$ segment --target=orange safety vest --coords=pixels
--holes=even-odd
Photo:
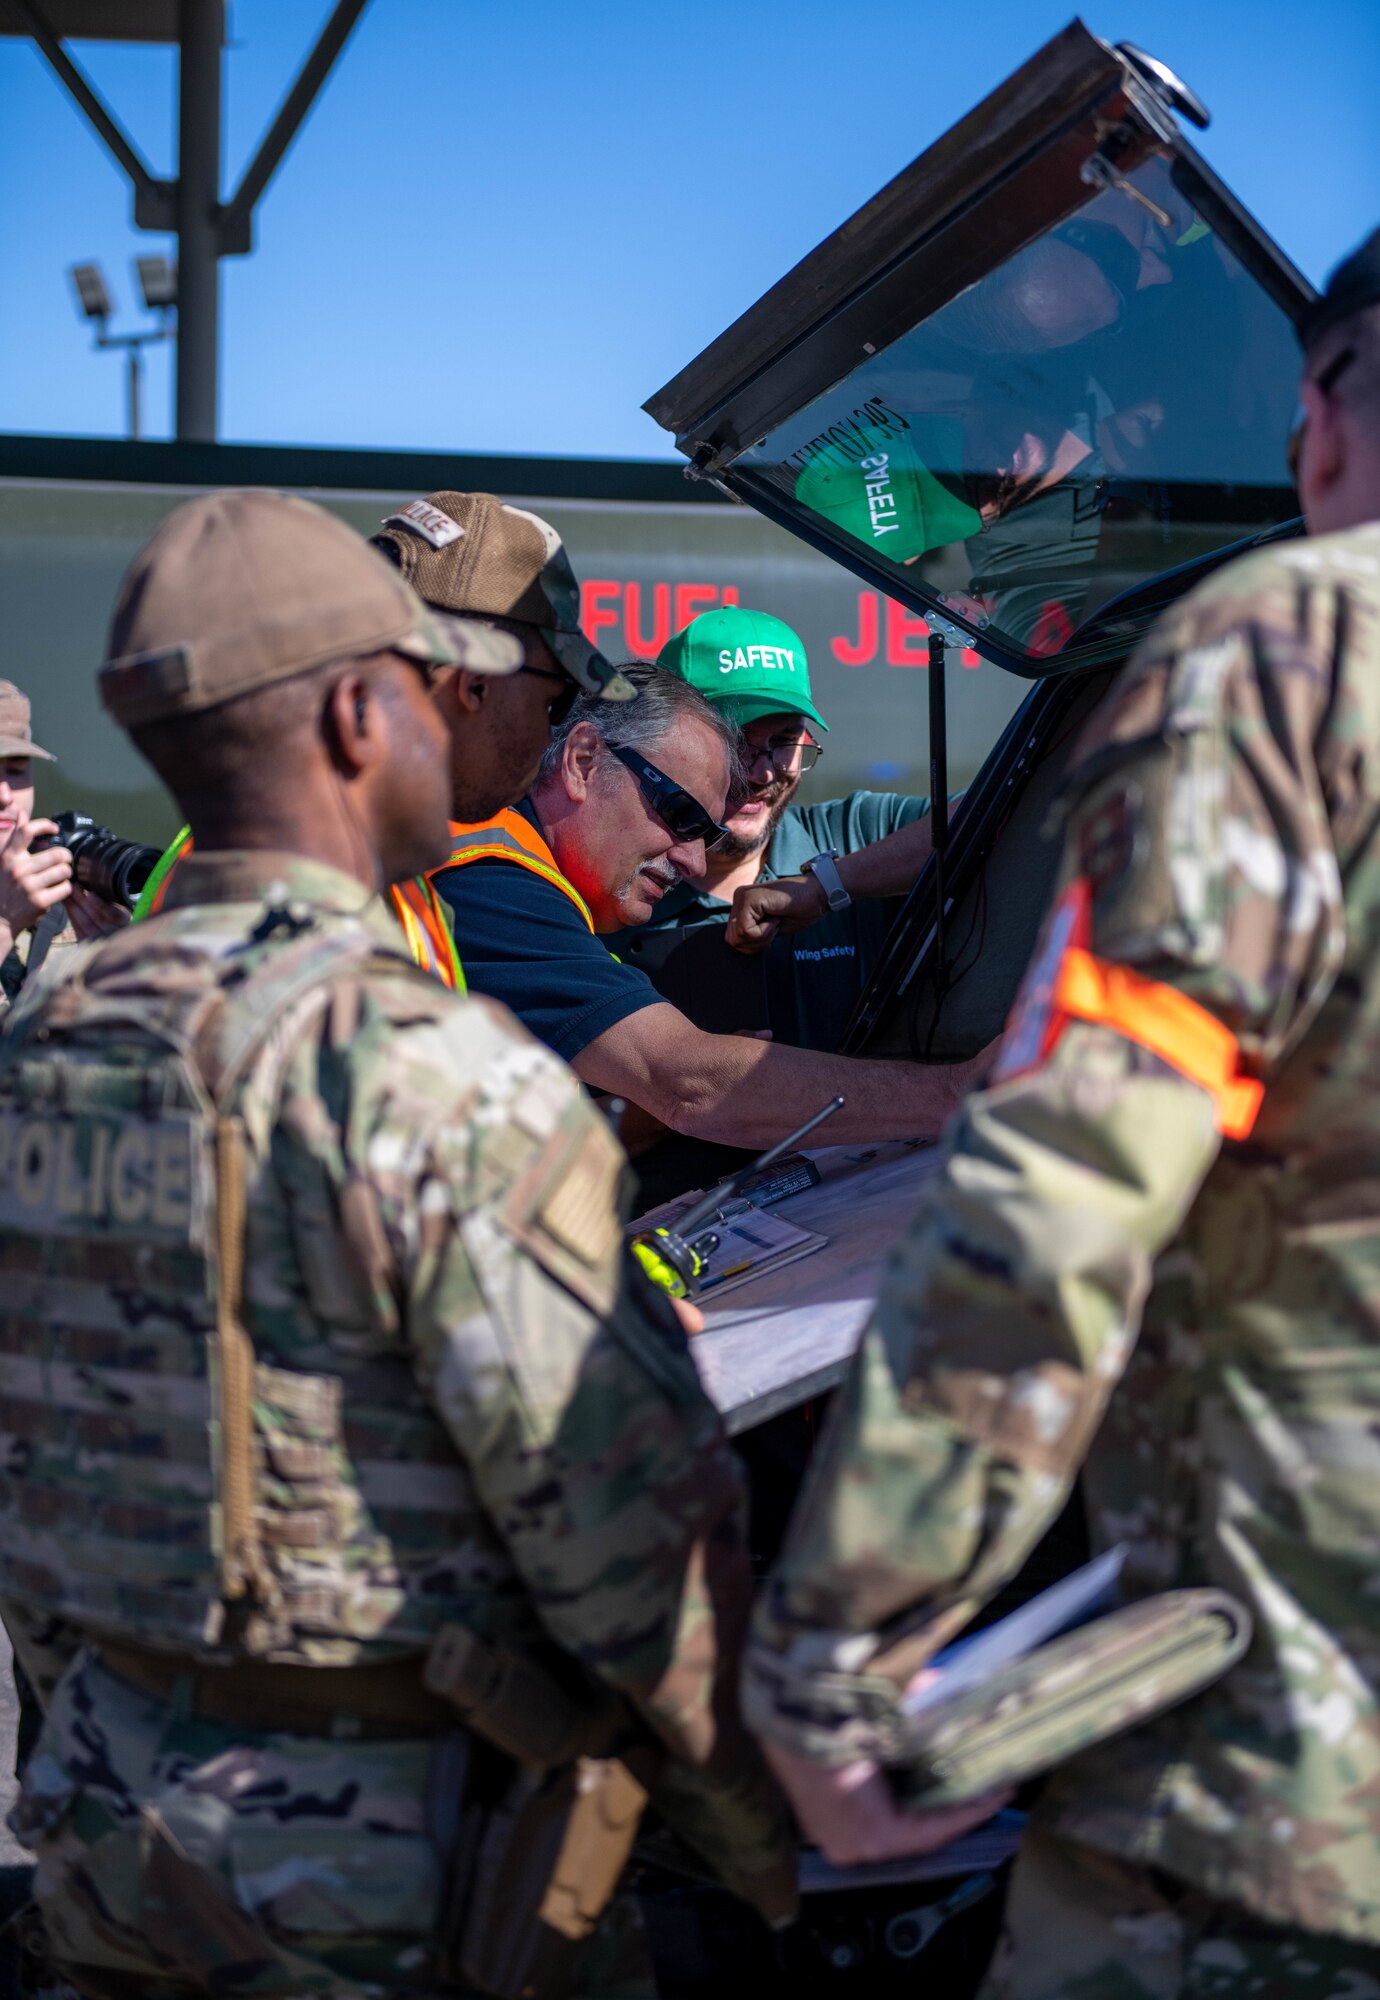
[[[427,878],[432,884],[443,871],[481,860],[498,859],[519,865],[554,885],[574,904],[592,935],[595,927],[587,904],[560,870],[548,843],[524,816],[511,809],[505,809],[488,821],[475,823],[451,823],[452,851],[446,863]]]
[[[413,962],[452,991],[463,993],[467,990],[463,970],[444,909],[429,877],[419,877],[390,887],[387,897],[404,933]],[[184,826],[157,865],[133,913],[136,922],[160,912],[177,865],[193,847],[190,830]]]

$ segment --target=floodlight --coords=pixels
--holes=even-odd
[[[177,299],[177,275],[175,266],[165,255],[141,256],[135,260],[137,275],[145,306],[150,310],[162,310],[175,306]]]
[[[113,304],[100,266],[94,262],[71,266],[70,273],[82,312],[88,319],[105,320],[113,313]]]

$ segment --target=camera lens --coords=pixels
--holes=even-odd
[[[76,882],[109,903],[132,909],[161,855],[158,848],[128,841],[95,822],[90,815],[69,811],[54,816],[58,832],[54,843],[66,846],[73,856],[73,875]]]

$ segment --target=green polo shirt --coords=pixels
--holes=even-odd
[[[719,1033],[738,1028],[770,1027],[776,1040],[800,1047],[833,1051],[875,964],[900,904],[892,899],[868,899],[830,913],[804,931],[777,938],[764,954],[751,958],[732,950],[722,939],[731,905],[687,883],[663,897],[650,922],[607,940],[627,965],[642,968],[661,992],[700,1026]],[[879,840],[928,813],[928,799],[862,791],[837,800],[787,808],[767,850],[759,881],[798,874],[804,862],[829,847],[847,855]]]

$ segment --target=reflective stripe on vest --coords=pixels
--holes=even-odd
[[[452,990],[464,994],[467,990],[465,978],[445,909],[429,877],[418,877],[395,885],[389,890],[389,899],[403,929],[414,961]]]
[[[137,900],[132,915],[132,922],[141,921],[161,910],[171,878],[178,863],[192,847],[191,829],[184,825],[156,864]]]
[[[559,869],[549,845],[525,817],[511,809],[505,809],[489,821],[477,823],[451,823],[452,851],[446,863],[427,878],[432,884],[444,870],[482,860],[497,859],[521,866],[551,883],[570,899],[593,935],[595,927],[587,904]]]
[[[388,898],[401,927],[414,963],[452,991],[466,992],[466,982],[446,913],[428,877],[419,877],[390,888]],[[184,825],[156,865],[133,911],[132,921],[137,922],[161,912],[176,865],[193,849],[190,829]]]
[[[1086,878],[1078,878],[1063,892],[1047,926],[1043,943],[1027,972],[1005,1033],[992,1081],[1001,1084],[1039,1068],[1055,1048],[1071,1018],[1103,1026],[1146,1049],[1212,1097],[1219,1131],[1229,1139],[1245,1139],[1253,1128],[1263,1096],[1263,1084],[1239,1072],[1240,1044],[1220,1019],[1179,990],[1097,956],[1090,950],[1091,890]]]

